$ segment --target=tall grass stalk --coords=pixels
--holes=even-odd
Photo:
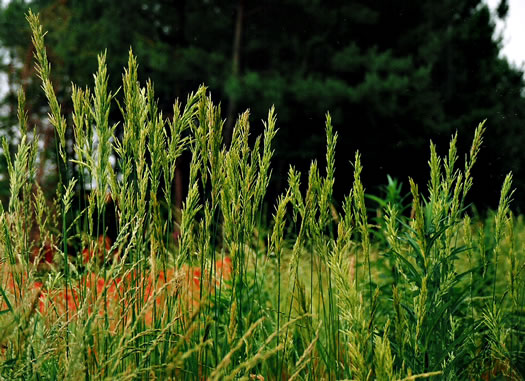
[[[475,129],[473,141],[463,166],[458,166],[458,133],[452,136],[446,155],[440,156],[438,146],[430,143],[429,180],[425,187],[409,179],[409,190],[389,176],[384,195],[367,195],[361,177],[366,168],[366,153],[356,153],[353,165],[353,185],[340,205],[334,195],[337,136],[328,113],[325,125],[327,147],[324,166],[313,160],[306,175],[289,166],[287,187],[275,201],[267,197],[278,118],[271,107],[261,136],[252,136],[248,111],[238,116],[230,144],[224,144],[221,110],[203,85],[183,102],[176,100],[168,117],[159,110],[152,82],[140,85],[137,60],[130,49],[119,92],[108,89],[107,53],[100,54],[92,88],[71,85],[72,114],[66,114],[53,88],[42,28],[37,15],[27,14],[33,35],[37,74],[49,104],[49,123],[55,128],[58,178],[55,190],[44,189],[36,181],[36,167],[39,162],[38,136],[26,118],[24,92],[19,92],[18,119],[21,139],[15,152],[10,152],[7,140],[2,141],[10,183],[10,200],[0,211],[0,377],[14,380],[71,379],[282,380],[391,380],[524,379],[525,232],[524,218],[511,215],[512,175],[505,177],[498,209],[484,218],[473,212],[468,204],[470,190],[475,190],[472,174],[483,141],[484,121]],[[173,204],[177,175],[187,156],[188,189],[180,211]],[[266,224],[266,204],[274,208],[273,218]],[[368,200],[380,207],[372,212]],[[115,119],[112,107],[122,115]]]

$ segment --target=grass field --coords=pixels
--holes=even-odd
[[[13,155],[4,139],[4,151],[9,165],[10,199],[0,215],[0,378],[8,380],[102,379],[245,380],[486,380],[525,379],[525,221],[511,214],[512,177],[509,173],[503,184],[498,209],[482,218],[472,212],[466,200],[475,182],[471,175],[483,138],[483,122],[476,130],[469,153],[457,153],[455,135],[445,156],[438,156],[436,146],[430,145],[429,180],[426,186],[409,181],[410,193],[405,195],[399,181],[389,178],[382,195],[368,196],[361,181],[362,163],[358,152],[352,166],[354,184],[340,204],[333,197],[337,134],[326,116],[327,151],[322,166],[313,160],[308,175],[289,168],[288,185],[277,200],[268,200],[266,192],[271,174],[272,142],[277,133],[275,111],[270,109],[263,134],[251,144],[248,113],[241,114],[235,126],[231,146],[223,145],[221,112],[203,88],[173,106],[173,115],[166,119],[157,109],[152,83],[140,87],[135,59],[131,51],[119,94],[108,93],[105,54],[100,55],[93,89],[72,86],[73,114],[64,116],[53,89],[42,29],[36,15],[29,14],[38,72],[50,108],[49,119],[56,132],[56,152],[59,180],[53,200],[48,199],[34,178],[39,157],[37,135],[27,125],[22,91],[19,95],[20,144]],[[184,152],[191,153],[189,188],[181,211],[174,209],[173,190],[177,159]],[[118,126],[109,123],[109,108],[119,107],[123,117]],[[114,215],[117,235],[108,240],[106,221],[109,214]],[[262,211],[266,202],[274,210],[267,223]],[[87,199],[74,196],[94,183]]]

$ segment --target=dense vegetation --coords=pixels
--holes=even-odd
[[[274,202],[273,218],[266,223],[262,209],[271,173],[272,143],[277,132],[275,111],[271,108],[262,134],[251,143],[248,112],[241,114],[234,127],[230,146],[223,144],[221,109],[212,102],[203,86],[183,103],[176,102],[168,119],[158,111],[152,83],[140,87],[135,56],[130,52],[118,103],[109,89],[105,54],[100,55],[93,88],[72,87],[72,114],[64,114],[50,80],[50,69],[39,19],[30,12],[38,75],[50,108],[49,119],[57,135],[56,156],[59,177],[54,200],[47,200],[35,176],[39,153],[37,136],[28,130],[24,93],[19,91],[18,120],[21,138],[14,156],[6,148],[11,198],[0,216],[1,287],[0,342],[0,375],[6,379],[42,380],[67,379],[239,379],[254,380],[299,379],[412,380],[424,377],[440,380],[508,378],[516,381],[525,378],[525,330],[524,221],[511,214],[512,175],[505,176],[497,210],[484,221],[470,214],[465,201],[474,183],[472,173],[483,140],[484,124],[479,124],[464,162],[459,160],[457,135],[451,138],[447,155],[439,156],[435,145],[431,144],[427,188],[410,181],[410,196],[404,196],[399,183],[391,178],[382,195],[366,197],[361,175],[364,171],[359,153],[354,156],[352,183],[340,208],[333,203],[337,135],[327,114],[325,127],[327,147],[323,168],[313,161],[306,177],[290,166],[286,188]],[[191,157],[189,189],[179,217],[171,199],[177,157],[187,150]],[[113,207],[117,234],[113,242],[106,240],[106,214]],[[117,104],[121,115],[122,136],[114,136],[117,126],[110,123],[111,107]],[[85,184],[92,184],[88,199],[73,197]],[[67,147],[67,134],[73,135],[73,148]],[[372,221],[367,204],[376,208]]]
[[[70,80],[83,87],[91,83],[98,53],[108,49],[108,89],[114,92],[121,86],[120,69],[126,65],[130,45],[140,61],[139,74],[142,79],[152,78],[163,116],[171,116],[173,99],[182,98],[205,82],[215,101],[222,103],[227,142],[238,114],[249,108],[254,122],[263,119],[273,104],[279,112],[280,139],[276,139],[270,195],[275,198],[286,185],[289,164],[306,173],[312,157],[322,157],[324,148],[323,116],[329,110],[340,135],[337,163],[348,163],[357,149],[366,154],[365,163],[370,170],[362,173],[367,188],[375,192],[389,175],[402,180],[408,193],[408,175],[421,184],[426,180],[426,162],[412,157],[423,158],[427,153],[427,142],[431,139],[440,147],[445,147],[451,135],[458,131],[461,136],[471,136],[480,120],[488,119],[484,153],[476,166],[479,191],[470,195],[480,209],[496,206],[500,185],[509,169],[515,174],[515,186],[523,194],[525,177],[522,127],[525,122],[524,75],[499,55],[501,44],[494,32],[494,17],[504,18],[507,11],[506,0],[501,1],[497,14],[491,15],[483,0],[420,0],[416,1],[366,0],[336,0],[328,2],[297,0],[268,0],[263,2],[211,0],[186,1],[142,0],[113,1],[11,0],[0,14],[0,39],[4,54],[5,71],[9,76],[12,90],[6,100],[11,110],[16,111],[17,88],[21,85],[26,90],[28,115],[48,150],[46,164],[39,163],[37,174],[45,192],[56,186],[53,127],[45,120],[47,110],[32,71],[30,32],[23,18],[29,7],[40,12],[49,43],[49,59],[53,65],[53,86],[67,116],[72,110]],[[344,165],[339,165],[335,194],[340,201],[352,183]],[[189,183],[189,155],[183,155],[179,164],[185,186]],[[6,130],[17,124],[13,111],[3,125]],[[119,109],[113,108],[109,118],[113,123],[120,120]],[[254,132],[262,133],[261,123],[254,123]],[[459,148],[466,151],[469,145],[460,139]],[[521,207],[523,201],[519,197],[512,206]],[[115,134],[123,135],[119,124]],[[72,143],[65,146],[71,155]]]

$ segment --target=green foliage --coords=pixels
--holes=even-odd
[[[286,183],[288,163],[306,173],[311,157],[321,157],[324,138],[322,115],[330,109],[334,124],[340,126],[338,162],[348,162],[357,149],[368,154],[368,165],[376,170],[363,173],[364,181],[371,187],[382,184],[387,174],[400,179],[412,176],[419,184],[426,180],[425,161],[414,161],[412,157],[424,157],[427,140],[433,138],[439,146],[445,145],[449,136],[459,130],[462,136],[471,134],[476,123],[486,118],[489,126],[484,157],[480,159],[477,169],[490,171],[489,176],[477,176],[480,188],[487,190],[471,195],[479,207],[496,206],[498,187],[509,168],[515,175],[515,186],[521,190],[524,177],[522,127],[524,120],[523,73],[500,57],[501,42],[495,38],[494,18],[506,16],[504,1],[493,16],[482,0],[367,1],[363,0],[320,2],[292,0],[275,0],[260,2],[208,0],[171,2],[130,0],[123,2],[41,0],[15,1],[7,3],[0,15],[0,39],[7,55],[5,69],[14,90],[20,84],[27,91],[32,119],[43,119],[42,111],[45,100],[38,92],[38,84],[31,80],[29,31],[22,19],[29,6],[40,12],[48,34],[55,92],[65,109],[71,110],[69,83],[73,77],[82,89],[90,83],[98,52],[108,50],[108,91],[113,94],[120,86],[120,68],[126,64],[130,45],[141,62],[137,70],[141,78],[151,78],[155,84],[159,110],[167,117],[172,113],[172,99],[184,97],[204,82],[226,110],[225,141],[229,142],[237,114],[249,106],[254,120],[264,119],[272,104],[279,110],[281,137],[275,144],[274,175],[269,191],[275,198]],[[336,174],[339,180],[334,192],[340,200],[353,182],[341,166]],[[14,110],[17,96],[13,90],[5,100]],[[37,129],[42,138],[52,131],[44,122]],[[110,113],[110,124],[121,119],[116,107]],[[3,126],[10,130],[16,123],[12,114]],[[53,144],[49,143],[49,161],[53,162]],[[460,150],[467,150],[467,145],[460,142]],[[124,133],[118,125],[117,135]],[[237,34],[241,42],[235,44]]]
[[[14,156],[3,141],[11,191],[7,210],[0,209],[0,298],[0,376],[10,379],[278,379],[410,380],[428,378],[447,380],[504,378],[523,380],[525,283],[523,250],[525,229],[523,218],[511,214],[512,175],[504,180],[498,210],[485,220],[469,216],[466,203],[485,130],[484,122],[478,125],[463,167],[458,166],[458,138],[452,136],[447,157],[439,156],[436,145],[430,143],[430,177],[425,190],[410,179],[411,209],[409,214],[400,185],[390,177],[385,198],[371,197],[382,210],[371,225],[366,203],[361,154],[354,154],[352,184],[340,208],[335,207],[334,190],[337,134],[333,129],[331,115],[327,113],[325,127],[327,145],[324,169],[312,161],[305,186],[301,185],[301,172],[290,166],[287,187],[277,201],[270,227],[260,223],[271,173],[272,145],[277,130],[275,110],[270,108],[262,135],[251,140],[248,111],[238,117],[229,146],[222,142],[223,119],[203,86],[189,96],[184,106],[177,100],[168,119],[159,110],[151,82],[140,86],[136,58],[130,51],[120,94],[109,92],[105,54],[100,54],[93,89],[73,86],[71,116],[62,109],[50,81],[50,69],[39,19],[31,11],[28,16],[36,49],[37,69],[51,111],[48,116],[57,132],[56,159],[60,177],[53,202],[47,201],[36,179],[37,138],[27,133],[23,94],[19,95],[19,123],[21,138]],[[186,151],[191,155],[190,183],[179,221],[172,210],[171,191],[176,182],[176,159]],[[114,244],[105,247],[105,222],[93,224],[113,206],[118,232]],[[122,134],[108,121],[113,101],[121,111]],[[76,204],[74,192],[86,184],[94,184],[88,199]],[[85,262],[71,254],[80,250],[88,243],[94,254]],[[72,130],[74,144],[69,154],[61,137]],[[55,254],[47,269],[40,267],[49,248]],[[94,244],[89,237],[102,235],[102,241]],[[108,191],[115,203],[106,205]]]

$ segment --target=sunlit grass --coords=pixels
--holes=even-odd
[[[13,155],[3,141],[9,171],[11,198],[0,216],[0,306],[0,376],[6,379],[56,379],[293,380],[377,380],[525,378],[525,327],[524,222],[511,214],[512,176],[508,175],[503,185],[498,210],[482,218],[471,213],[466,201],[474,182],[471,175],[483,140],[484,122],[476,129],[470,150],[461,163],[453,135],[447,155],[441,158],[431,143],[428,187],[409,182],[408,197],[398,181],[390,178],[383,194],[367,197],[360,173],[366,170],[366,158],[357,153],[348,173],[353,173],[354,182],[340,206],[333,197],[337,135],[327,114],[326,123],[327,151],[323,167],[313,162],[306,177],[290,166],[287,186],[277,200],[268,200],[266,192],[271,174],[272,142],[278,131],[275,111],[270,109],[262,136],[250,139],[249,112],[239,115],[230,146],[223,145],[221,111],[202,86],[183,103],[176,101],[169,118],[158,111],[152,83],[141,88],[137,75],[137,63],[131,51],[119,94],[107,92],[106,54],[100,55],[92,89],[72,86],[73,114],[64,115],[52,86],[42,30],[36,15],[29,14],[38,73],[50,106],[50,121],[56,129],[58,181],[54,199],[48,200],[34,177],[38,159],[37,136],[29,137],[22,91],[19,97],[20,144]],[[181,211],[175,210],[172,196],[177,160],[185,151],[190,153],[189,186]],[[270,224],[261,223],[264,202],[275,206]],[[117,106],[123,117],[117,125],[109,123],[110,108]],[[108,224],[116,224],[116,237],[108,238]],[[86,193],[86,184],[96,184]],[[87,199],[75,195],[89,193]],[[116,221],[106,221],[114,213]]]

